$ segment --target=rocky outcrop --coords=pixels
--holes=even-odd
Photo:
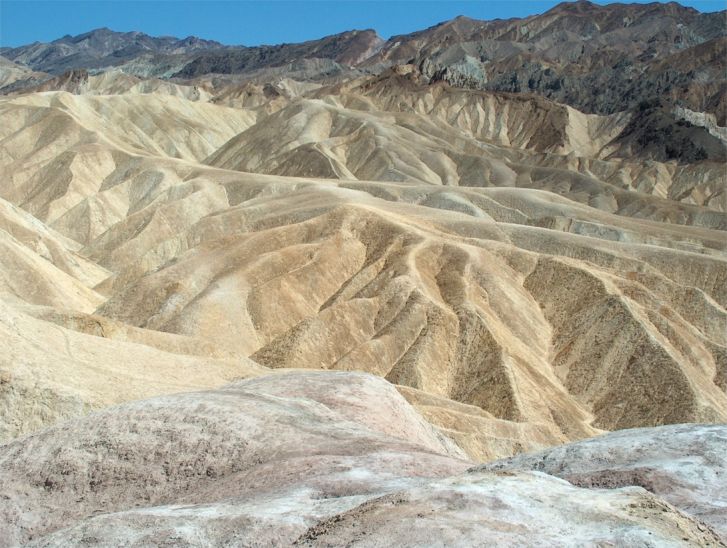
[[[639,486],[708,524],[727,541],[727,437],[727,425],[699,425],[687,424],[648,429],[623,430],[583,441],[483,465],[472,471],[478,473],[489,471],[516,472],[530,470],[541,472],[562,478],[579,487],[615,489],[625,486]]]
[[[164,397],[126,404],[57,426],[0,447],[0,478],[5,489],[0,504],[0,532],[7,545],[58,546],[73,544],[122,544],[138,546],[168,542],[183,546],[221,545],[226,543],[268,545],[402,545],[466,546],[485,541],[489,544],[672,543],[718,546],[721,542],[710,528],[642,488],[595,489],[579,487],[539,472],[487,472],[461,474],[469,465],[451,444],[422,419],[388,383],[373,376],[354,373],[298,372],[239,382],[217,390]],[[710,481],[718,480],[718,471],[708,458],[690,466]]]
[[[485,90],[537,94],[590,113],[607,114],[634,109],[643,101],[666,99],[699,111],[709,109],[724,126],[724,53],[725,37],[724,12],[704,13],[673,3],[599,5],[584,1],[559,4],[547,12],[521,19],[483,21],[460,17],[411,34],[392,37],[376,55],[366,61],[363,65],[373,68],[399,63],[415,63],[430,81],[446,81],[453,85]]]

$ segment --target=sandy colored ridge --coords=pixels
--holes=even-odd
[[[69,380],[60,364],[39,335],[38,361],[58,376],[32,374],[51,400],[75,401],[40,413],[30,412],[16,390],[3,393],[15,436],[83,410],[169,391],[175,386],[203,388],[251,373],[244,362],[248,357],[264,367],[369,371],[403,387],[402,392],[438,426],[460,441],[473,458],[493,458],[593,435],[604,430],[690,421],[724,421],[727,417],[725,213],[709,206],[717,197],[692,204],[696,185],[678,201],[668,196],[686,175],[702,169],[704,185],[719,186],[719,173],[710,162],[652,170],[661,177],[649,193],[597,177],[591,168],[624,160],[596,159],[589,131],[608,142],[608,124],[619,124],[617,117],[587,116],[553,103],[424,86],[404,70],[328,88],[275,84],[280,93],[248,88],[259,99],[248,108],[234,108],[162,93],[102,95],[43,92],[0,100],[4,123],[1,137],[3,282],[7,310],[44,331],[90,336],[99,353],[116,354],[115,344],[141,344],[221,371],[203,379],[192,373],[173,383],[162,370],[138,365],[161,380],[111,395]],[[542,133],[526,133],[535,109],[552,122],[556,138],[550,146]],[[31,373],[23,364],[6,359],[8,388]],[[466,187],[466,173],[477,173],[484,181]],[[205,165],[201,162],[268,173],[239,172]],[[471,166],[474,160],[490,164],[484,172]],[[277,175],[282,165],[298,176]],[[16,335],[8,335],[8,347],[17,348]]]

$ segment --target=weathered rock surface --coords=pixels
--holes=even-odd
[[[624,430],[582,441],[486,464],[474,469],[478,473],[484,471],[517,471],[533,470],[556,476],[582,487],[611,489],[629,485],[642,487],[682,510],[708,524],[727,541],[727,425],[667,425],[659,428]]]
[[[719,545],[719,539],[707,527],[641,488],[599,489],[580,488],[539,472],[484,472],[461,474],[471,463],[458,457],[460,451],[425,422],[387,382],[369,374],[333,372],[296,372],[239,382],[216,390],[163,397],[113,407],[0,446],[0,480],[4,486],[0,506],[0,533],[8,545],[65,546],[73,544],[138,546],[171,543],[179,546],[236,545],[403,545],[468,546],[484,542],[497,545],[601,544]],[[714,479],[711,461],[707,459],[692,465]]]
[[[241,531],[252,542],[256,530],[271,529],[260,541],[294,540],[318,514],[354,507],[363,500],[432,477],[440,477],[465,470],[468,465],[455,445],[418,416],[390,384],[373,376],[353,373],[313,373],[274,375],[255,381],[233,384],[219,390],[171,396],[114,407],[1,446],[0,469],[5,496],[2,502],[2,537],[15,542],[27,542],[101,512],[114,519],[113,514],[150,507],[147,519],[154,519],[155,507],[171,505],[205,505],[221,503],[247,522],[259,514],[263,520],[256,529]],[[215,529],[215,508],[210,506],[210,526]],[[265,504],[272,513],[265,519]],[[125,527],[134,527],[134,517]]]

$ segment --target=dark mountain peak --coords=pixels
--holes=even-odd
[[[169,36],[153,37],[138,31],[119,32],[103,27],[75,36],[65,36],[52,43],[3,50],[3,56],[36,70],[59,75],[71,69],[105,69],[112,66],[147,76],[151,74],[192,78],[208,74],[245,74],[272,68],[276,74],[289,70],[320,76],[353,70],[379,71],[394,64],[415,64],[427,78],[457,86],[508,92],[533,91],[591,112],[607,113],[632,108],[637,101],[667,92],[675,97],[690,95],[690,105],[723,105],[720,88],[694,81],[695,63],[713,68],[711,49],[691,50],[708,41],[725,35],[724,12],[703,14],[674,2],[666,3],[600,5],[587,0],[571,2],[561,2],[546,13],[521,19],[477,20],[463,14],[432,27],[385,41],[372,29],[354,29],[301,43],[248,46],[228,46],[192,35],[181,39]],[[653,69],[654,73],[666,72],[662,81],[654,75],[655,92],[634,74]],[[657,70],[655,64],[668,59],[673,61]],[[671,56],[685,52],[678,63]]]
[[[432,28],[449,29],[469,29],[476,26],[480,26],[486,22],[481,20],[471,18],[464,15],[459,15],[454,18],[444,22]]]
[[[362,30],[356,29],[353,29],[326,36],[322,38],[302,43],[305,44],[310,44],[332,42],[342,43],[347,42],[355,43],[356,42],[365,42],[384,41],[374,29],[366,29]]]
[[[714,113],[718,120],[723,120],[722,108],[724,104],[723,72],[719,73],[719,44],[711,41],[726,36],[725,13],[702,13],[674,2],[664,3],[622,3],[601,5],[585,0],[562,2],[545,13],[521,19],[479,21],[465,17],[458,17],[433,27],[406,35],[393,36],[378,53],[362,64],[374,70],[396,64],[414,64],[430,82],[444,81],[454,86],[493,91],[537,93],[587,112],[605,114],[632,109],[643,99],[665,96],[694,110]]]
[[[118,35],[123,34],[114,31],[107,27],[101,27],[82,34],[77,35],[70,38],[70,42],[76,43],[80,42],[84,40],[96,38],[107,38],[114,35]]]
[[[373,29],[350,30],[318,39],[295,44],[264,45],[252,47],[229,47],[221,49],[202,50],[180,71],[173,76],[184,78],[192,78],[206,74],[229,74],[242,73],[270,67],[278,67],[303,60],[324,59],[343,65],[353,66],[368,58],[380,49],[384,42]]]
[[[598,5],[588,0],[577,0],[574,2],[561,2],[546,12],[544,15],[565,14],[565,13],[572,14],[574,13],[579,14],[583,14],[604,9],[608,9],[608,7]]]
[[[686,6],[674,1],[663,3],[665,2],[652,2],[648,4],[644,4],[643,6],[667,12],[673,12],[692,13],[696,14],[700,11],[690,6]]]
[[[139,35],[146,36],[142,33],[136,32],[127,32],[127,33],[115,31],[107,27],[101,27],[76,35],[70,35],[68,34],[49,43],[52,45],[59,44],[79,44],[83,42],[107,42],[111,40],[118,40],[129,39]]]
[[[174,41],[174,48],[184,48],[192,50],[196,50],[208,48],[219,48],[224,47],[222,43],[212,40],[208,40],[195,36],[191,35],[181,39],[170,37],[170,40]]]
[[[178,39],[178,43],[183,44],[193,45],[210,42],[209,41],[205,40],[204,40],[196,36],[191,35],[179,40]]]
[[[681,15],[694,15],[699,13],[696,9],[682,5],[676,2],[624,3],[611,3],[602,5],[591,2],[588,0],[577,0],[573,2],[561,2],[549,10],[543,15],[572,14],[585,15],[594,14],[605,15],[610,14],[615,15],[623,13],[624,15],[631,14],[658,14],[678,16]]]
[[[109,35],[112,34],[120,34],[107,27],[98,27],[100,28],[93,29],[85,33],[76,36],[76,37],[89,36]]]
[[[93,69],[120,65],[141,55],[174,55],[195,54],[201,50],[212,50],[221,48],[222,44],[192,36],[181,40],[172,36],[153,37],[139,31],[115,31],[105,26],[74,36],[67,35],[48,43],[36,43],[32,45],[14,48],[5,54],[8,58],[22,62],[34,69],[57,75],[71,69]]]
[[[464,15],[459,15],[450,20],[449,23],[464,22],[478,22],[478,20],[469,17]]]

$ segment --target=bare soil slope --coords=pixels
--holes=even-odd
[[[596,158],[625,122],[613,118],[585,115],[557,104],[418,85],[406,71],[338,86],[290,90],[286,95],[262,93],[250,108],[232,108],[164,93],[77,96],[58,91],[4,99],[0,104],[6,124],[0,135],[3,181],[3,290],[19,313],[88,335],[143,342],[157,349],[213,359],[253,360],[265,367],[370,371],[408,389],[413,402],[437,402],[427,416],[462,442],[474,458],[490,458],[589,436],[604,430],[680,422],[727,420],[727,397],[725,213],[714,206],[717,194],[695,203],[694,197],[721,185],[718,166],[705,161],[683,167],[650,164],[625,185],[593,172],[629,174],[626,160]],[[119,401],[97,394],[98,387],[81,397],[79,410]],[[526,123],[536,114],[556,128],[551,141]],[[52,410],[44,420],[17,418],[10,436],[53,420]],[[25,408],[16,392],[6,397],[19,418]],[[167,373],[149,369],[167,387]],[[264,108],[282,97],[287,106]],[[81,387],[69,381],[67,389],[76,394]],[[202,159],[232,171],[199,164]]]

